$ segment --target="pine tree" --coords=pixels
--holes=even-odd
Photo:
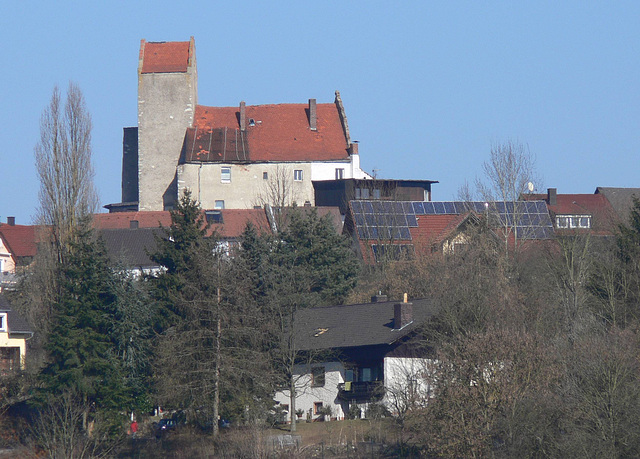
[[[61,294],[59,302],[53,306],[53,323],[46,347],[48,354],[48,362],[41,374],[43,385],[42,396],[46,397],[66,392],[76,393],[84,406],[83,427],[86,431],[89,410],[115,413],[132,406],[131,392],[125,383],[125,374],[122,363],[117,354],[117,341],[114,330],[119,318],[116,278],[110,267],[103,243],[95,239],[91,230],[80,228],[76,239],[72,244],[68,257],[61,269]]]

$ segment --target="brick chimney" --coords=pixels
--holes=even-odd
[[[244,101],[240,101],[240,130],[242,131],[246,131],[246,106]]]
[[[316,99],[309,99],[309,125],[311,130],[317,130],[317,114]]]
[[[412,303],[407,301],[407,294],[405,293],[403,302],[394,304],[394,329],[400,329],[411,323],[413,321],[412,308]]]
[[[15,216],[11,216],[7,217],[7,224],[10,226],[15,226]]]
[[[374,303],[387,302],[388,300],[387,295],[384,295],[380,293],[382,292],[377,292],[379,293],[371,297],[371,302]]]
[[[557,204],[557,189],[555,188],[548,188],[547,193],[547,201],[548,205],[552,206],[556,206]]]

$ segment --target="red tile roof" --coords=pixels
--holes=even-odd
[[[169,211],[143,211],[141,212],[122,212],[94,214],[93,224],[96,229],[123,229],[130,228],[130,221],[138,221],[138,228],[156,228],[160,226],[171,226],[171,217]]]
[[[129,229],[131,221],[138,221],[138,228],[150,228],[167,227],[171,225],[171,216],[169,211],[140,211],[138,212],[123,212],[99,214],[94,214],[94,227],[98,229]],[[226,209],[220,210],[223,220],[223,224],[211,224],[211,232],[217,230],[219,235],[224,238],[235,238],[240,236],[248,223],[250,222],[256,227],[259,232],[267,232],[271,230],[264,210],[260,209]]]
[[[555,216],[560,215],[590,215],[593,217],[592,226],[592,234],[611,234],[615,229],[619,221],[619,218],[615,210],[607,199],[603,194],[556,194],[556,205],[549,205],[547,200],[548,196],[545,194],[527,194],[522,197],[526,200],[542,200],[547,201],[547,206],[551,214]]]
[[[217,230],[219,235],[224,238],[235,238],[240,237],[248,223],[252,223],[259,233],[271,232],[271,229],[264,210],[262,209],[226,209],[221,211],[223,219],[223,224],[211,224],[212,230]]]
[[[336,104],[328,104],[317,104],[317,131],[309,129],[308,104],[286,104],[246,106],[246,132],[240,132],[239,107],[217,107],[197,106],[195,115],[193,128],[188,131],[186,143],[186,161],[318,161],[345,160],[349,158],[347,150],[347,142]],[[254,119],[254,126],[248,121]]]
[[[141,39],[140,54],[140,59],[142,63],[141,73],[185,73],[194,54],[193,45],[193,40],[190,42],[147,42]]]
[[[35,256],[37,251],[36,226],[0,224],[0,235],[5,245],[11,254],[16,257],[31,257]]]

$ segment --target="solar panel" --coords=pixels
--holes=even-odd
[[[434,207],[434,203],[432,202],[424,202],[423,205],[424,209],[424,213],[425,215],[434,214],[435,212]]]
[[[418,226],[418,220],[416,216],[425,215],[461,215],[471,211],[488,216],[490,225],[494,227],[509,227],[512,231],[516,231],[519,238],[528,239],[546,239],[554,236],[551,219],[544,201],[510,202],[490,202],[476,201],[472,202],[454,201],[434,202],[424,201],[352,201],[351,206],[358,234],[361,239],[370,239],[391,240],[396,239],[411,240],[411,233],[409,228]]]

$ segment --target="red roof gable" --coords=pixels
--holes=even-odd
[[[188,130],[186,144],[186,161],[327,161],[348,159],[347,142],[337,106],[330,104],[317,104],[317,130],[310,130],[307,104],[287,104],[246,106],[246,132],[240,131],[239,114],[239,107],[217,107],[197,106],[195,115],[193,128]]]
[[[147,42],[141,39],[140,56],[142,63],[141,73],[182,73],[186,72],[193,54],[191,47],[192,42]]]
[[[31,257],[35,256],[37,251],[36,234],[36,226],[0,224],[0,235],[5,245],[11,254],[16,257]]]

